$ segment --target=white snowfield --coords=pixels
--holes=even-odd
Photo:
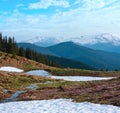
[[[113,77],[95,77],[81,76],[51,76],[51,78],[58,79],[62,79],[68,81],[88,81],[101,80],[106,80],[113,79]]]
[[[8,67],[3,66],[5,67],[0,67],[0,71],[1,71],[14,72],[23,72],[24,70],[18,68],[7,66]]]
[[[95,104],[87,102],[78,103],[74,102],[73,102],[69,99],[58,99],[54,100],[48,100],[32,101],[26,101],[5,103],[0,104],[0,113],[120,113],[120,107],[118,107],[110,105],[105,105]]]

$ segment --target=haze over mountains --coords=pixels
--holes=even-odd
[[[120,70],[120,56],[119,52],[120,48],[119,43],[119,38],[113,36],[109,34],[102,34],[100,37],[100,35],[95,38],[91,38],[95,41],[91,41],[91,43],[87,44],[87,40],[83,45],[83,41],[82,40],[80,44],[80,39],[74,40],[73,42],[71,41],[64,42],[55,44],[51,46],[47,47],[36,46],[35,44],[38,43],[36,44],[40,45],[40,42],[37,42],[33,44],[31,44],[32,46],[28,43],[22,44],[18,44],[20,45],[25,48],[26,48],[26,44],[27,46],[29,45],[31,49],[35,49],[35,47],[37,51],[43,54],[44,54],[56,57],[57,59],[61,57],[63,58],[70,59],[77,62],[77,61],[88,65],[97,69],[112,70],[116,70],[116,69]],[[53,58],[50,57],[52,60],[56,58],[51,57]],[[52,42],[52,41],[53,40],[49,41]],[[55,43],[54,40],[53,42]],[[105,51],[100,51],[103,50]],[[89,43],[89,40],[88,41]]]
[[[90,48],[97,50],[101,50],[111,52],[115,52],[120,53],[120,37],[116,36],[114,36],[110,34],[105,33],[105,34],[100,35],[93,37],[95,38],[87,39],[89,42],[89,40],[92,42],[88,43],[86,42],[81,45],[83,45]]]
[[[112,35],[108,33],[103,33],[103,34],[91,36],[88,35],[84,36],[77,37],[71,38],[69,36],[67,40],[67,38],[63,38],[47,37],[37,37],[33,39],[28,40],[27,42],[32,43],[39,46],[46,47],[50,46],[63,42],[71,41],[83,46],[91,48],[97,50],[101,50],[111,52],[115,52],[120,53],[120,37],[116,36],[117,35]]]

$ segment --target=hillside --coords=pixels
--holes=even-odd
[[[13,94],[18,91],[25,91],[17,97],[17,100],[24,100],[22,101],[31,100],[37,100],[63,98],[69,98],[73,99],[78,102],[88,101],[91,102],[103,104],[110,104],[118,106],[120,106],[119,97],[119,88],[120,84],[119,79],[120,81],[120,76],[119,72],[112,72],[114,73],[108,72],[99,72],[97,73],[94,71],[81,70],[61,69],[53,68],[43,64],[36,62],[32,60],[29,60],[23,57],[19,57],[19,56],[14,57],[12,56],[14,55],[1,52],[0,62],[0,66],[12,66],[20,68],[26,70],[24,71],[35,69],[43,69],[50,70],[50,68],[53,72],[55,71],[59,74],[61,75],[61,72],[65,74],[72,74],[78,73],[83,75],[85,73],[90,76],[94,74],[97,74],[94,76],[102,76],[102,74],[107,77],[109,74],[114,75],[115,79],[105,81],[77,82],[64,81],[41,77],[36,76],[32,76],[24,73],[8,72],[4,72],[0,71],[0,102],[3,102],[3,99],[6,99],[6,102]],[[35,84],[39,87],[35,90],[28,89],[28,86],[32,85]],[[3,92],[6,88],[7,89],[8,93]],[[118,77],[114,74],[117,73]],[[8,101],[12,101],[10,100],[8,100]]]
[[[44,55],[48,54],[46,55],[58,56],[56,55],[47,49],[43,47],[38,46],[34,44],[28,43],[17,43],[18,47],[23,47],[24,49],[28,48],[33,50],[42,54],[46,54]]]
[[[53,56],[47,56],[47,58],[53,62],[57,62],[58,64],[64,68],[73,68],[84,69],[93,70],[97,70],[91,66],[81,62],[82,61],[78,61],[66,58]]]
[[[14,38],[13,36],[13,38],[5,36],[2,36],[2,34],[0,34],[0,51],[7,53],[13,54],[12,55],[13,59],[14,58],[18,55],[19,56],[25,57],[25,58],[33,60],[38,62],[41,63],[52,66],[59,67],[59,64],[55,62],[50,61],[46,56],[42,54],[35,51],[34,49],[32,50],[29,48],[24,49],[23,47],[18,47],[18,46]]]
[[[17,67],[23,69],[27,71],[27,70],[38,69],[50,69],[51,67],[41,63],[35,62],[37,61],[30,60],[26,58],[17,56],[15,57],[12,56],[14,55],[2,52],[0,52],[1,56],[0,57],[0,66],[10,66]]]
[[[80,61],[76,61],[72,59],[61,57],[58,56],[60,55],[57,55],[49,50],[50,49],[46,48],[34,45],[35,44],[25,43],[18,43],[19,48],[20,47],[23,47],[24,49],[29,48],[32,50],[34,50],[41,54],[43,54],[51,61],[57,63],[56,65],[59,65],[60,67],[69,68],[75,68],[88,69],[92,69],[90,70],[96,69],[91,66],[86,64],[88,63],[83,63]]]
[[[68,58],[71,59],[80,61],[92,66],[98,69],[105,69],[110,70],[119,69],[120,71],[120,54],[115,53],[107,52],[96,50],[95,50],[85,47],[78,45],[72,42],[64,42],[53,46],[47,47],[48,50],[62,57]]]

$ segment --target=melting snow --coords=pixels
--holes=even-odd
[[[73,102],[69,99],[58,99],[54,100],[55,99],[51,100],[47,100],[33,101],[26,101],[5,103],[0,104],[0,113],[120,113],[120,107],[118,107],[110,105],[105,105],[95,104],[87,102],[78,103],[74,102]]]
[[[95,104],[87,102],[77,103],[73,102],[69,99],[55,99],[57,100],[52,99],[54,100],[49,100],[31,101],[25,101],[17,102],[1,103],[0,106],[0,113],[120,113],[120,107],[118,107],[110,105],[105,105]],[[112,79],[112,77],[90,77],[72,76],[50,76],[53,78],[62,79],[72,81],[84,81],[97,80],[101,80]],[[2,71],[19,72],[23,72],[23,70],[13,67],[1,67],[0,70]],[[36,74],[41,75],[47,76],[50,75],[49,73],[43,70],[39,71],[39,73],[37,71],[33,71],[36,73],[31,73],[32,74],[38,73]]]
[[[46,76],[56,79],[62,79],[68,81],[87,81],[100,80],[108,80],[114,78],[112,77],[91,77],[87,76],[89,77],[83,76],[52,76],[51,74],[44,70],[34,70],[27,72],[28,74],[40,76],[44,76],[48,77]]]
[[[42,70],[32,70],[26,73],[28,73],[28,74],[40,76],[50,76],[50,73],[46,72],[48,71]]]
[[[25,71],[14,67],[10,67],[8,66],[6,67],[0,67],[0,71],[1,71],[14,72],[22,72]]]
[[[80,76],[51,76],[51,78],[60,79],[62,79],[68,81],[87,81],[100,80],[108,80],[114,78],[112,77],[94,77]]]

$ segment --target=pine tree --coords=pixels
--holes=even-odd
[[[20,46],[19,50],[18,55],[21,56],[25,57],[25,51],[22,46],[21,48]]]
[[[3,38],[2,33],[0,33],[0,51],[6,52],[7,53],[11,53],[13,58],[17,57],[15,56],[17,55],[25,57],[29,59],[34,60],[38,62],[53,66],[61,66],[56,62],[50,61],[48,57],[39,53],[34,50],[28,49],[30,48],[23,49],[23,47],[18,48],[18,46],[16,42],[15,41],[14,36],[13,38],[9,37],[9,38],[6,36],[4,36]]]
[[[2,33],[0,33],[0,52],[2,49]]]

